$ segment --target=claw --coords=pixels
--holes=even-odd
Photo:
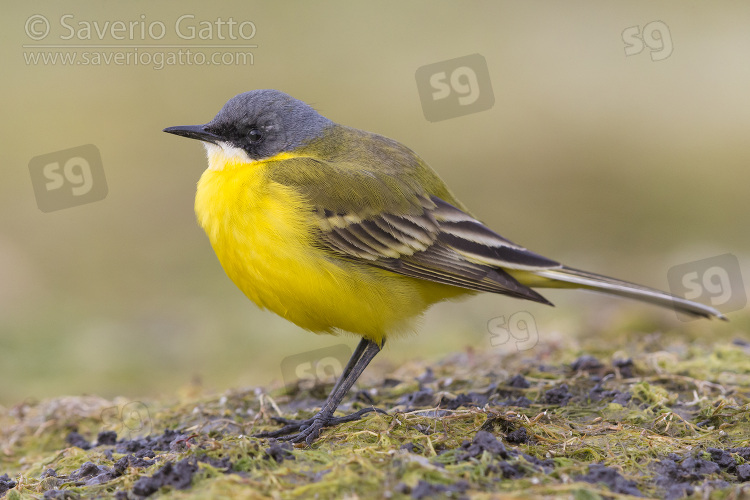
[[[294,443],[299,443],[304,442],[310,446],[314,440],[318,438],[322,429],[326,427],[331,427],[343,423],[359,420],[364,415],[370,412],[377,412],[383,414],[387,414],[384,410],[373,407],[368,407],[346,416],[340,417],[335,417],[328,415],[322,410],[311,418],[304,420],[287,419],[282,417],[272,417],[273,420],[279,423],[284,424],[282,428],[274,431],[263,432],[253,435],[253,437],[264,438],[276,438],[282,441],[288,441]],[[299,431],[295,434],[287,435],[295,431]]]

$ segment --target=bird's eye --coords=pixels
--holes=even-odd
[[[262,134],[260,130],[256,129],[251,129],[248,134],[248,139],[249,137],[250,142],[257,142],[261,140],[262,138]]]

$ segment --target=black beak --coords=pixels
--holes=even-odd
[[[215,144],[223,140],[220,136],[214,134],[206,130],[206,125],[195,125],[193,126],[178,126],[165,128],[163,131],[169,133],[193,139],[209,142]]]

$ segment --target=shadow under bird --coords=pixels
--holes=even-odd
[[[403,144],[379,135],[341,125],[322,116],[307,104],[277,90],[255,90],[232,97],[208,124],[164,128],[165,132],[202,141],[207,151],[208,166],[198,182],[195,206],[198,222],[204,229],[226,274],[253,302],[316,334],[348,331],[363,337],[319,413],[307,420],[276,419],[285,425],[276,431],[257,435],[310,443],[318,437],[322,428],[358,418],[376,408],[366,408],[346,417],[334,417],[335,410],[361,373],[382,348],[387,337],[414,330],[411,322],[434,303],[480,292],[492,292],[552,305],[533,288],[581,288],[632,298],[699,316],[724,318],[718,310],[658,290],[568,267],[503,238],[476,219],[423,160]]]

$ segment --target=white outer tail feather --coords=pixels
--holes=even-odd
[[[593,290],[639,300],[690,314],[709,318],[714,317],[724,320],[728,320],[721,312],[712,307],[695,302],[658,290],[600,275],[567,267],[535,271],[536,275],[557,281],[578,285],[582,288]]]

